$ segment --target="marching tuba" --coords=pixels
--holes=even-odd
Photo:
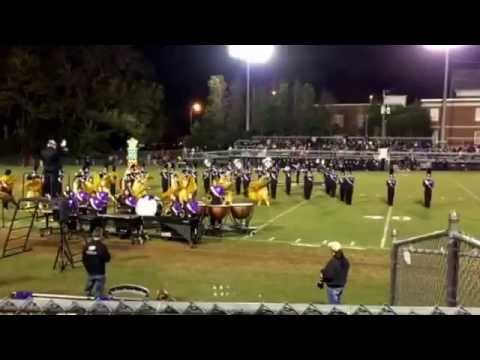
[[[268,179],[266,176],[262,176],[262,177],[256,180],[251,182],[248,189],[248,197],[251,201],[260,206],[263,202],[268,206],[270,206],[268,191]]]

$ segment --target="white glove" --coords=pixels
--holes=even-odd
[[[60,145],[62,147],[66,147],[67,146],[67,142],[66,139],[63,139]]]

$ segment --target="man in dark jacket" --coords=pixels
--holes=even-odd
[[[61,159],[64,154],[68,151],[66,147],[66,140],[63,140],[60,145],[60,149],[57,148],[57,143],[53,140],[49,140],[46,148],[41,152],[40,156],[40,160],[42,161],[44,172],[44,183],[43,194],[44,196],[49,195],[55,199],[61,192],[59,179],[60,177],[60,172],[62,168]]]
[[[326,284],[327,295],[329,304],[341,304],[341,299],[347,280],[350,265],[348,260],[344,255],[342,249],[341,244],[337,242],[332,242],[327,245],[333,253],[332,257],[325,267],[321,270],[320,279],[317,285],[319,288],[323,288]]]
[[[94,231],[93,237],[84,247],[82,255],[82,261],[87,273],[87,281],[85,289],[87,296],[91,296],[98,298],[104,294],[106,279],[105,264],[110,261],[111,257],[106,245],[101,242],[101,237],[100,233]]]

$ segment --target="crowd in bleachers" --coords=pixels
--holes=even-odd
[[[239,140],[234,145],[234,149],[258,149],[281,150],[312,150],[335,151],[347,150],[352,151],[370,151],[377,152],[379,148],[388,148],[392,151],[407,152],[467,152],[471,153],[480,152],[480,145],[451,146],[443,149],[439,146],[434,145],[431,139],[425,138],[412,138],[408,139],[396,138],[388,138],[384,139],[380,138],[351,137],[309,138],[276,138],[260,137],[247,140]]]

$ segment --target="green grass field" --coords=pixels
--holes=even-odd
[[[398,184],[394,207],[389,209],[386,204],[386,173],[356,173],[356,184],[352,206],[346,206],[338,200],[327,197],[320,185],[315,187],[311,201],[303,201],[303,185],[293,187],[291,197],[286,197],[283,186],[279,185],[277,201],[272,201],[272,207],[257,207],[251,224],[259,229],[254,236],[231,235],[220,238],[206,237],[198,248],[190,249],[184,243],[155,239],[142,246],[132,246],[129,242],[111,238],[106,241],[114,257],[108,269],[108,286],[123,283],[134,283],[146,286],[154,292],[164,286],[177,300],[208,301],[260,301],[316,303],[326,303],[326,294],[315,286],[319,271],[330,256],[324,244],[329,241],[339,241],[345,248],[352,265],[348,287],[343,302],[354,304],[382,304],[388,302],[389,280],[389,251],[392,229],[397,229],[399,239],[446,228],[449,210],[456,210],[460,217],[460,229],[473,236],[480,237],[480,172],[433,172],[436,182],[431,209],[424,209],[422,182],[425,172],[397,173]],[[82,292],[85,275],[82,268],[60,273],[51,270],[56,249],[56,237],[42,238],[35,236],[32,252],[0,260],[0,298],[15,290],[77,294]],[[156,177],[152,184],[154,194],[159,191],[159,174],[152,174]],[[223,297],[220,291],[213,291],[212,286],[224,286]],[[24,170],[20,167],[12,169],[19,178]],[[19,181],[15,192],[21,193],[21,181]],[[72,173],[77,169],[69,166],[66,171]],[[2,242],[6,235],[5,228],[1,234]],[[319,173],[315,178],[322,180]]]

